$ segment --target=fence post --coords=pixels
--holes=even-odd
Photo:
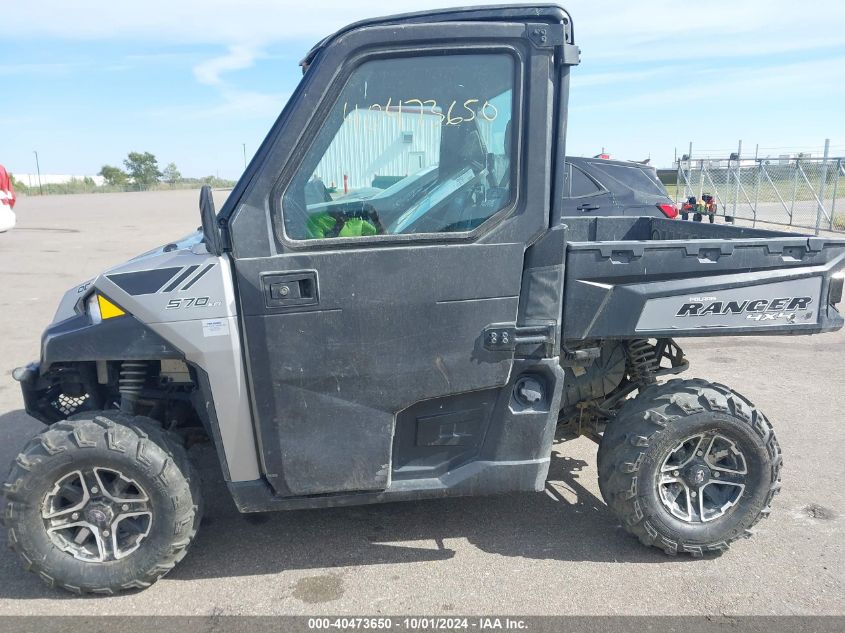
[[[693,194],[691,187],[692,185],[691,181],[692,175],[692,154],[693,144],[690,140],[688,149],[687,174],[687,178],[685,181],[685,188],[684,199]],[[688,184],[690,188],[687,192],[687,184]]]
[[[705,163],[703,158],[699,160],[699,185],[697,197],[700,200],[703,193],[704,179],[704,175]]]
[[[741,164],[742,140],[739,140],[738,145],[736,170],[735,179],[735,192],[733,204],[733,212],[730,219],[726,218],[726,221],[732,223],[737,215],[737,211],[740,188]]]
[[[820,175],[819,200],[817,206],[817,214],[815,228],[815,235],[819,235],[819,230],[823,208],[826,198],[826,181],[827,165],[829,154],[830,140],[828,137],[825,141],[823,158]]]
[[[834,228],[835,208],[837,193],[838,183],[839,177],[843,167],[842,160],[841,158],[837,160],[837,166],[832,195],[831,209],[829,226],[832,231]]]
[[[755,193],[753,209],[753,219],[752,226],[756,228],[757,210],[759,202],[759,194],[761,178],[762,162],[759,158],[759,144],[757,144],[755,148],[755,166],[756,170],[755,185]]]
[[[682,167],[681,165],[682,161],[676,155],[676,178],[675,205],[677,209],[679,200],[679,192],[682,179]]]
[[[798,190],[798,178],[800,167],[800,158],[796,157],[795,162],[794,171],[794,175],[793,192],[790,205],[789,216],[789,226],[793,225],[794,208]]]

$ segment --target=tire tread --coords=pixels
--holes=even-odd
[[[724,385],[699,379],[673,379],[665,383],[652,385],[644,389],[621,408],[615,420],[608,425],[601,442],[598,453],[599,486],[606,503],[619,519],[626,530],[634,535],[644,544],[662,549],[669,555],[683,553],[697,557],[709,553],[720,553],[726,551],[734,540],[752,535],[751,529],[759,520],[768,516],[773,498],[780,488],[780,474],[782,463],[782,454],[772,426],[764,415],[746,398]],[[673,421],[702,412],[714,412],[725,413],[747,424],[758,434],[765,445],[771,462],[771,483],[761,510],[741,532],[728,538],[707,543],[685,543],[660,533],[643,510],[638,491],[638,475],[646,450]]]
[[[21,558],[26,569],[36,574],[50,587],[58,586],[70,592],[79,594],[90,593],[111,595],[119,591],[146,588],[171,571],[184,557],[199,528],[202,514],[202,502],[200,484],[184,446],[174,434],[164,430],[154,420],[117,411],[87,412],[55,424],[28,441],[12,465],[4,490],[2,518],[8,532],[8,544]],[[174,508],[182,514],[177,523],[180,527],[162,560],[142,573],[139,577],[118,586],[79,586],[65,582],[51,574],[46,567],[32,556],[32,552],[25,551],[16,531],[22,512],[32,501],[25,493],[24,481],[41,462],[74,451],[82,451],[97,446],[117,452],[126,458],[127,444],[134,440],[138,448],[133,458],[149,467],[151,451],[161,451],[164,455],[158,478],[169,485],[174,483],[172,476],[168,477],[164,471],[178,470],[187,484],[187,494],[174,493],[172,497]],[[188,526],[187,534],[182,528]]]

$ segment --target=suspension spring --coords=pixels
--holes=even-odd
[[[120,408],[124,411],[130,413],[136,413],[136,405],[146,381],[147,375],[147,363],[142,361],[123,361],[120,371],[118,385],[118,389],[121,396]]]
[[[643,386],[656,382],[655,374],[659,365],[654,346],[650,344],[647,339],[634,339],[627,342],[626,349],[626,353],[628,361],[628,372],[631,380]]]

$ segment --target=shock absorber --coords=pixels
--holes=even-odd
[[[119,377],[118,386],[120,397],[120,410],[135,415],[138,401],[147,377],[147,363],[143,361],[122,361]]]
[[[659,365],[654,346],[650,344],[647,339],[634,339],[627,342],[626,349],[626,353],[628,361],[628,372],[631,380],[636,383],[643,386],[656,382],[655,373]]]

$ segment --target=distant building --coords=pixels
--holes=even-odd
[[[400,179],[436,164],[439,157],[443,114],[430,110],[406,106],[401,109],[379,110],[356,108],[350,111],[317,167],[314,175],[320,178],[326,186],[342,189],[346,178],[346,185],[352,189],[374,186],[378,179]],[[504,126],[495,127],[491,120],[479,116],[476,120],[477,129],[488,151],[504,155]]]
[[[42,185],[51,184],[66,184],[73,180],[82,180],[86,178],[92,179],[97,186],[102,186],[105,182],[103,177],[98,175],[93,175],[53,174],[46,174],[42,173],[40,176],[40,181]],[[24,184],[29,188],[38,187],[39,183],[39,178],[38,174],[24,173],[13,172],[15,179]]]
[[[796,160],[809,159],[813,157],[812,153],[806,152],[798,152],[800,153],[788,154],[782,154],[778,155],[778,164],[783,165],[787,165]]]

